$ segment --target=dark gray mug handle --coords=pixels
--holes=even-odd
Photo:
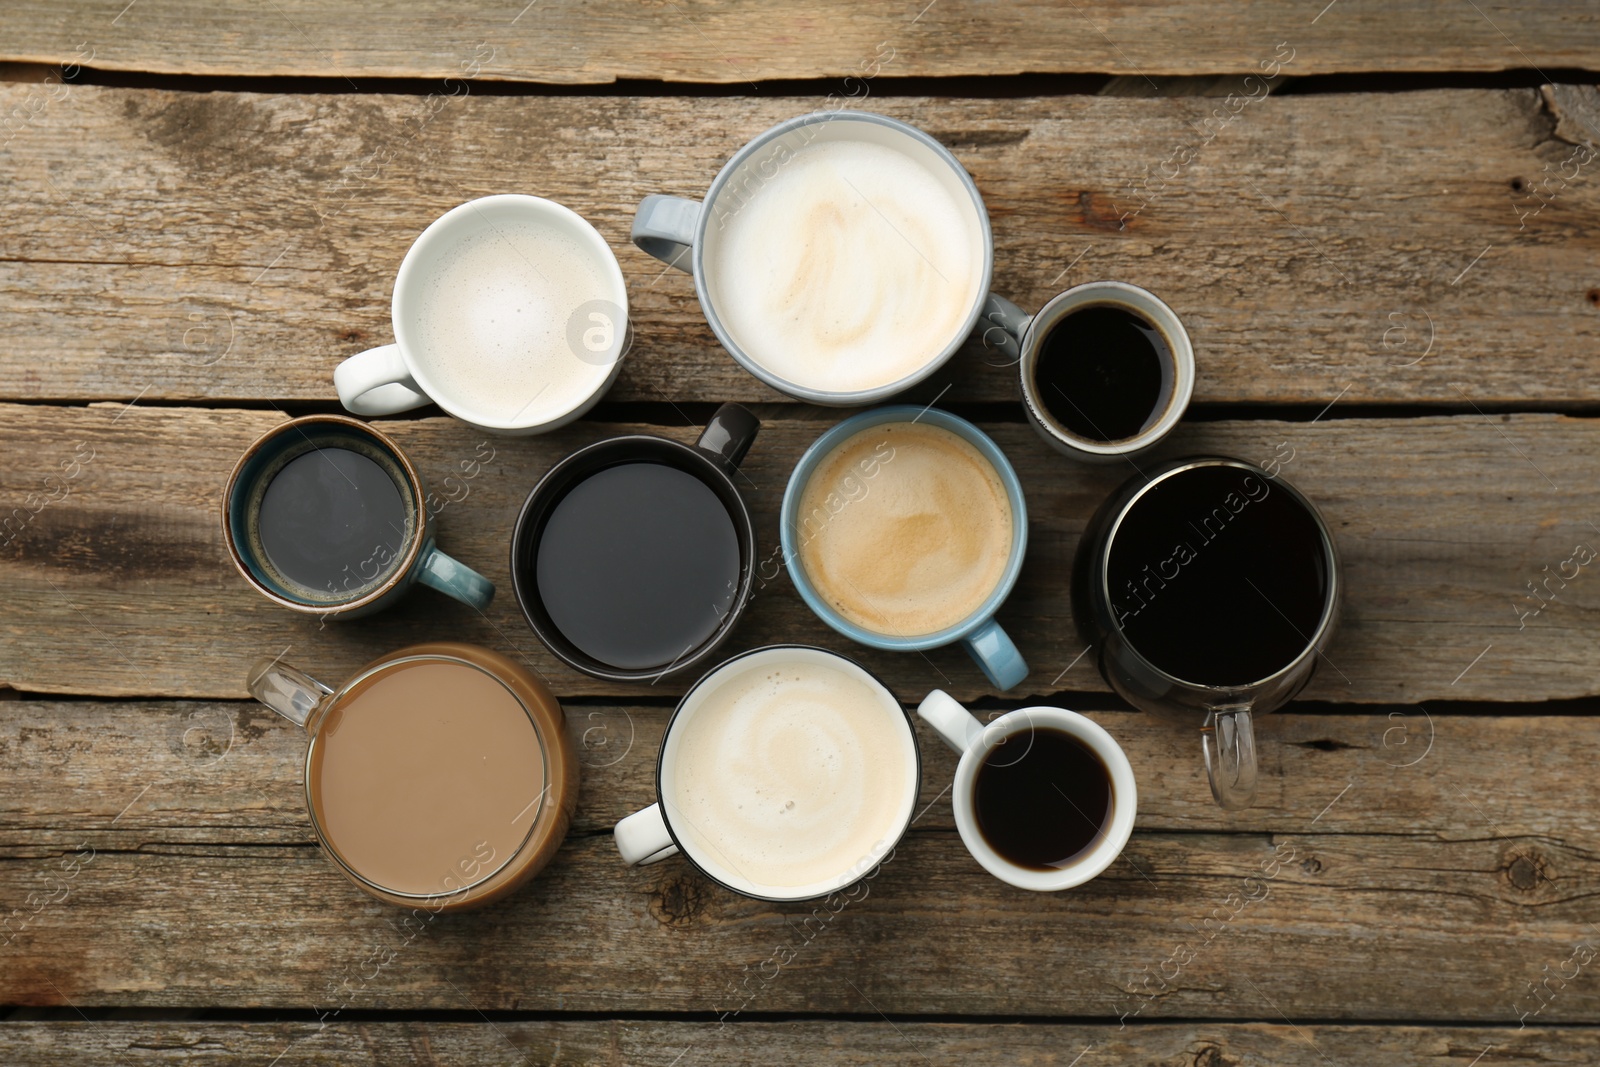
[[[750,448],[760,428],[760,421],[746,407],[732,403],[726,403],[719,407],[696,442],[695,447],[708,454],[718,466],[730,474],[736,469]]]

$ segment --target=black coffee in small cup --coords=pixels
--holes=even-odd
[[[1100,756],[1066,731],[1047,727],[1036,727],[1011,735],[988,752],[974,777],[973,808],[983,841],[1008,862],[1043,872],[1068,867],[1100,841],[1113,818],[1114,802],[1111,775]]]
[[[1159,421],[1173,390],[1174,357],[1167,339],[1148,319],[1133,309],[1116,304],[1094,304],[1075,309],[1056,322],[1042,340],[1033,370],[1035,393],[1050,417],[1070,433],[1094,442],[1122,441],[1137,436]]]

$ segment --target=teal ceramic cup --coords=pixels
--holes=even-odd
[[[970,422],[941,410],[910,405],[895,405],[871,410],[847,419],[821,435],[800,458],[786,488],[781,511],[780,531],[784,560],[795,587],[811,610],[836,631],[865,646],[892,651],[921,651],[958,642],[966,648],[991,683],[1001,692],[1015,687],[1028,675],[1028,666],[1016,646],[994,617],[1014,586],[1024,561],[1027,539],[1027,511],[1020,480],[1006,456],[990,438]],[[957,623],[931,633],[898,636],[875,631],[844,617],[825,600],[807,574],[802,554],[806,536],[802,528],[808,518],[800,512],[807,485],[821,463],[840,445],[863,431],[884,425],[915,422],[942,428],[964,439],[994,468],[1005,490],[1012,517],[1011,548],[1002,574],[982,603]],[[873,474],[866,474],[865,491],[870,493]]]
[[[268,432],[249,447],[234,468],[223,496],[222,530],[230,555],[243,577],[266,598],[289,609],[332,619],[368,615],[391,605],[420,581],[482,612],[491,603],[495,588],[487,578],[442,552],[434,544],[434,518],[437,508],[415,466],[391,439],[362,422],[339,415],[314,415],[290,420]],[[329,467],[307,476],[292,473],[269,500],[269,491],[280,473],[313,452]],[[377,511],[386,512],[381,525],[371,521]],[[295,486],[293,498],[283,499],[289,485]],[[272,558],[274,546],[283,558]]]

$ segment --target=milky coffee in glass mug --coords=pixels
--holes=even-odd
[[[576,754],[565,733],[563,711],[547,688],[521,666],[492,650],[456,642],[437,642],[404,648],[368,664],[336,690],[277,660],[261,659],[251,670],[246,687],[255,698],[309,732],[304,784],[308,813],[323,849],[353,883],[381,901],[436,911],[460,911],[499,900],[532,877],[550,861],[566,835],[579,790]]]
[[[703,202],[655,194],[640,202],[631,233],[638,247],[692,274],[700,304],[718,339],[739,364],[777,390],[812,403],[846,406],[874,403],[930,377],[959,348],[988,305],[994,249],[987,213],[975,183],[951,152],[928,134],[901,121],[867,112],[829,111],[796,117],[763,132],[736,153],[713,180]]]

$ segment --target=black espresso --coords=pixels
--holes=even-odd
[[[665,667],[699,647],[719,630],[733,603],[741,572],[739,542],[732,518],[714,490],[684,470],[654,462],[633,462],[606,468],[577,483],[553,509],[539,539],[536,562],[538,595],[555,626],[578,650],[612,667],[631,670]]]
[[[1152,665],[1181,680],[1201,685],[1241,686],[1268,678],[1294,661],[1311,642],[1326,607],[1330,578],[1320,530],[1314,515],[1283,486],[1260,471],[1227,466],[1204,466],[1183,470],[1157,483],[1132,505],[1118,527],[1109,555],[1107,574],[1112,608],[1125,639]]]
[[[1054,870],[1070,865],[1101,840],[1112,818],[1114,801],[1110,773],[1098,755],[1064,730],[1038,727],[1011,735],[988,753],[975,775],[973,801],[978,828],[984,840],[1005,859],[1017,865],[1038,870]]]
[[[1070,433],[1097,442],[1119,441],[1135,436],[1157,421],[1164,386],[1169,390],[1173,358],[1165,337],[1142,316],[1116,305],[1093,305],[1070,312],[1053,326],[1043,340],[1033,372],[1035,391],[1049,415]]]
[[[386,578],[398,565],[407,539],[407,510],[401,490],[387,470],[372,459],[351,449],[323,446],[291,459],[269,482],[258,509],[257,532],[267,565],[287,585],[302,587],[298,591],[323,599],[345,599]]]

